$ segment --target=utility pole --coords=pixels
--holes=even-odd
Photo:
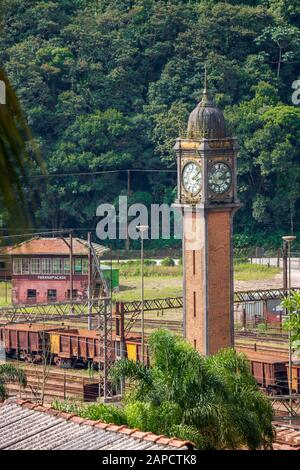
[[[129,198],[131,194],[131,175],[130,170],[127,170],[127,198]],[[127,223],[127,231],[126,246],[126,250],[129,250],[130,248],[130,242],[128,230],[128,220]]]
[[[91,239],[91,232],[88,232],[88,291],[87,289],[88,297],[88,329],[91,330],[91,321],[92,305],[91,301],[92,295],[92,275],[93,277],[92,270],[92,260]]]
[[[145,338],[144,317],[144,232],[145,232],[150,228],[146,225],[140,225],[136,227],[140,231],[141,237],[141,333],[142,359],[142,363],[145,364]]]
[[[71,233],[70,234],[69,236],[70,240],[70,301],[74,300],[73,299],[73,237]]]
[[[288,243],[284,240],[283,241],[283,278],[283,289],[287,289],[288,284],[287,273],[287,247]]]
[[[292,415],[292,392],[293,394],[292,380],[293,376],[292,371],[292,367],[293,363],[292,358],[292,332],[290,328],[289,329],[289,381],[288,379],[289,385],[289,392],[290,400],[289,398],[290,410],[290,418]],[[287,286],[289,298],[291,294],[291,246],[292,242],[296,239],[296,236],[286,236],[282,237],[283,240],[285,245],[287,245],[288,257],[288,275],[287,282],[288,286],[288,288]],[[292,312],[288,312],[289,315]]]

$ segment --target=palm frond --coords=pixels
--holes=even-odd
[[[10,215],[12,220],[17,221],[17,223],[28,225],[30,218],[26,200],[24,196],[22,177],[28,174],[28,168],[34,165],[38,166],[41,171],[45,172],[45,168],[42,160],[38,152],[31,134],[25,121],[18,99],[9,82],[3,70],[0,69],[0,80],[5,83],[6,91],[6,104],[0,104],[0,194],[4,207]],[[30,147],[30,153],[26,147],[28,143]]]

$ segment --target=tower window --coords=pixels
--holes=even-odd
[[[194,317],[196,317],[196,293],[194,290],[193,295],[193,303]]]
[[[195,263],[196,259],[196,253],[194,249],[193,252],[193,275],[197,274],[196,273],[196,267]]]
[[[194,340],[194,349],[197,349],[197,342],[198,341]]]

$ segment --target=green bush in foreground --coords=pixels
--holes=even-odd
[[[70,413],[74,413],[78,416],[89,419],[94,420],[99,420],[105,423],[114,423],[118,425],[127,424],[126,417],[123,410],[115,406],[101,403],[94,403],[89,405],[85,405],[79,402],[64,400],[62,401],[57,399],[52,402],[52,407],[58,410],[63,411]]]
[[[20,368],[10,364],[2,364],[0,367],[0,401],[8,397],[6,385],[10,382],[19,383],[20,387],[25,388],[27,384],[26,374],[25,374],[24,370]]]
[[[117,362],[112,370],[115,381],[125,375],[132,383],[131,392],[127,397],[124,409],[129,425],[144,430],[193,440],[199,449],[236,449],[245,446],[251,449],[271,447],[273,438],[272,417],[272,410],[269,400],[259,390],[250,370],[245,356],[230,349],[226,349],[213,356],[203,357],[185,341],[166,331],[158,330],[151,335],[149,341],[152,368],[148,369],[141,364],[126,360]]]
[[[122,424],[159,434],[191,440],[200,449],[235,449],[246,447],[250,449],[271,448],[274,435],[272,425],[272,408],[269,400],[258,388],[245,356],[230,349],[225,349],[213,356],[203,357],[184,340],[166,331],[158,330],[151,335],[149,341],[152,367],[148,368],[141,364],[126,360],[119,361],[113,366],[112,375],[113,381],[119,381],[122,376],[127,378],[130,391],[126,394],[122,410],[112,405],[95,404],[87,406],[56,402],[55,407],[76,413],[84,417]]]

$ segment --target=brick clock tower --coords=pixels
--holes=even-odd
[[[236,155],[238,147],[235,139],[228,136],[222,111],[216,105],[209,95],[205,84],[202,99],[190,115],[188,123],[187,138],[178,138],[174,147],[177,155],[178,181],[178,195],[175,205],[183,210],[183,267],[184,327],[185,337],[199,352],[205,355],[213,354],[222,348],[233,346],[233,260],[232,239],[233,217],[240,206],[237,196],[237,174]]]

